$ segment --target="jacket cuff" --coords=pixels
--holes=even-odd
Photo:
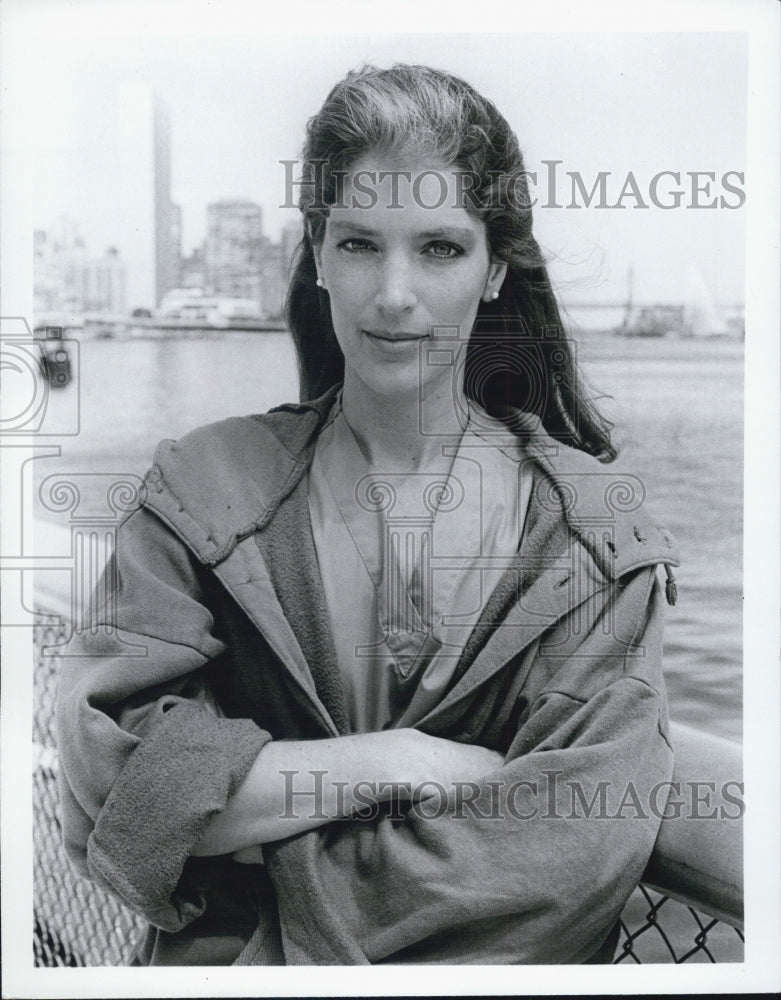
[[[200,839],[210,819],[224,808],[271,736],[248,719],[220,718],[191,705],[178,705],[167,712],[165,722],[139,744],[122,771],[100,813],[87,845],[87,863],[93,879],[150,922],[168,931],[178,931],[202,913],[206,905],[202,894],[181,875],[190,853]]]

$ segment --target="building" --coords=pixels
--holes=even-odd
[[[75,229],[72,236],[63,233],[65,242],[56,239],[53,229],[47,230],[35,230],[33,237],[33,294],[34,310],[36,314],[52,312],[71,308],[71,295],[66,286],[66,261],[85,258],[86,252],[83,241],[75,235]]]
[[[127,304],[129,308],[156,308],[167,289],[178,285],[178,260],[174,251],[172,211],[170,192],[170,115],[167,107],[149,85],[141,83],[123,84],[117,90],[117,127],[119,162],[119,190],[117,202],[118,244],[127,268]]]
[[[90,255],[74,224],[60,220],[50,231],[36,230],[34,234],[34,306],[36,313],[63,311],[79,314],[90,312],[124,313],[126,306],[126,288],[127,274],[125,264],[116,248],[110,246],[100,258]]]
[[[262,208],[249,200],[223,200],[209,204],[207,208],[207,234],[205,248],[205,257],[207,288],[211,294],[254,300],[262,306],[261,261],[263,243],[262,230]]]
[[[182,269],[183,265],[182,252],[182,210],[180,205],[173,203],[171,205],[171,221],[172,265],[173,271],[172,280],[167,289],[169,289],[182,286]]]
[[[190,255],[181,258],[181,274],[179,286],[183,288],[203,290],[207,284],[205,256],[203,247],[195,247]]]
[[[126,312],[126,269],[124,263],[120,258],[116,248],[110,246],[102,257],[88,259],[71,274],[70,281],[82,313],[93,311],[108,312],[117,314]]]

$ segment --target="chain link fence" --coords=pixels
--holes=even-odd
[[[34,717],[33,734],[35,748],[33,789],[34,797],[34,961],[36,966],[115,966],[128,964],[144,931],[143,922],[104,891],[70,872],[62,845],[57,784],[57,758],[54,731],[54,704],[61,660],[56,650],[67,638],[64,626],[47,625],[35,627]],[[741,931],[642,885],[633,894],[621,916],[621,933],[613,963],[741,962],[743,958],[743,936]]]
[[[62,844],[57,777],[57,760],[54,730],[54,706],[61,659],[59,655],[46,655],[65,641],[65,627],[48,625],[35,628],[34,702],[33,736],[34,744],[33,815],[34,871],[33,875],[34,913],[34,961],[36,966],[110,966],[127,964],[143,931],[143,922],[109,895],[71,871]]]
[[[641,884],[635,891],[623,911],[621,921],[621,933],[613,964],[629,962],[634,964],[701,962],[709,963],[742,962],[744,957],[744,939],[742,931]]]

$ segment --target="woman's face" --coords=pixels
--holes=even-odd
[[[454,365],[440,362],[448,356],[438,351],[439,364],[430,363],[428,346],[451,350],[453,361],[466,346],[481,298],[487,300],[501,287],[507,265],[491,262],[485,225],[461,207],[462,191],[455,167],[438,164],[423,166],[395,158],[367,156],[358,161],[345,179],[342,195],[330,211],[321,245],[314,247],[318,273],[328,293],[334,330],[345,359],[345,387],[357,378],[366,388],[380,395],[402,395],[417,391],[427,394],[446,379],[452,383]]]

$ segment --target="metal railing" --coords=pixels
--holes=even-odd
[[[35,626],[34,716],[33,735],[36,752],[34,764],[34,923],[33,934],[34,960],[36,966],[114,966],[128,963],[144,930],[143,922],[104,891],[71,872],[62,845],[57,784],[57,757],[54,730],[54,705],[61,659],[54,651],[67,637],[63,625]],[[740,874],[739,823],[727,829],[703,846],[703,823],[694,828],[665,821],[644,883],[634,892],[621,916],[621,933],[613,962],[740,962],[743,956]],[[697,753],[697,743],[679,732],[683,768],[692,774],[692,755]],[[716,878],[713,863],[714,851],[717,859]]]

